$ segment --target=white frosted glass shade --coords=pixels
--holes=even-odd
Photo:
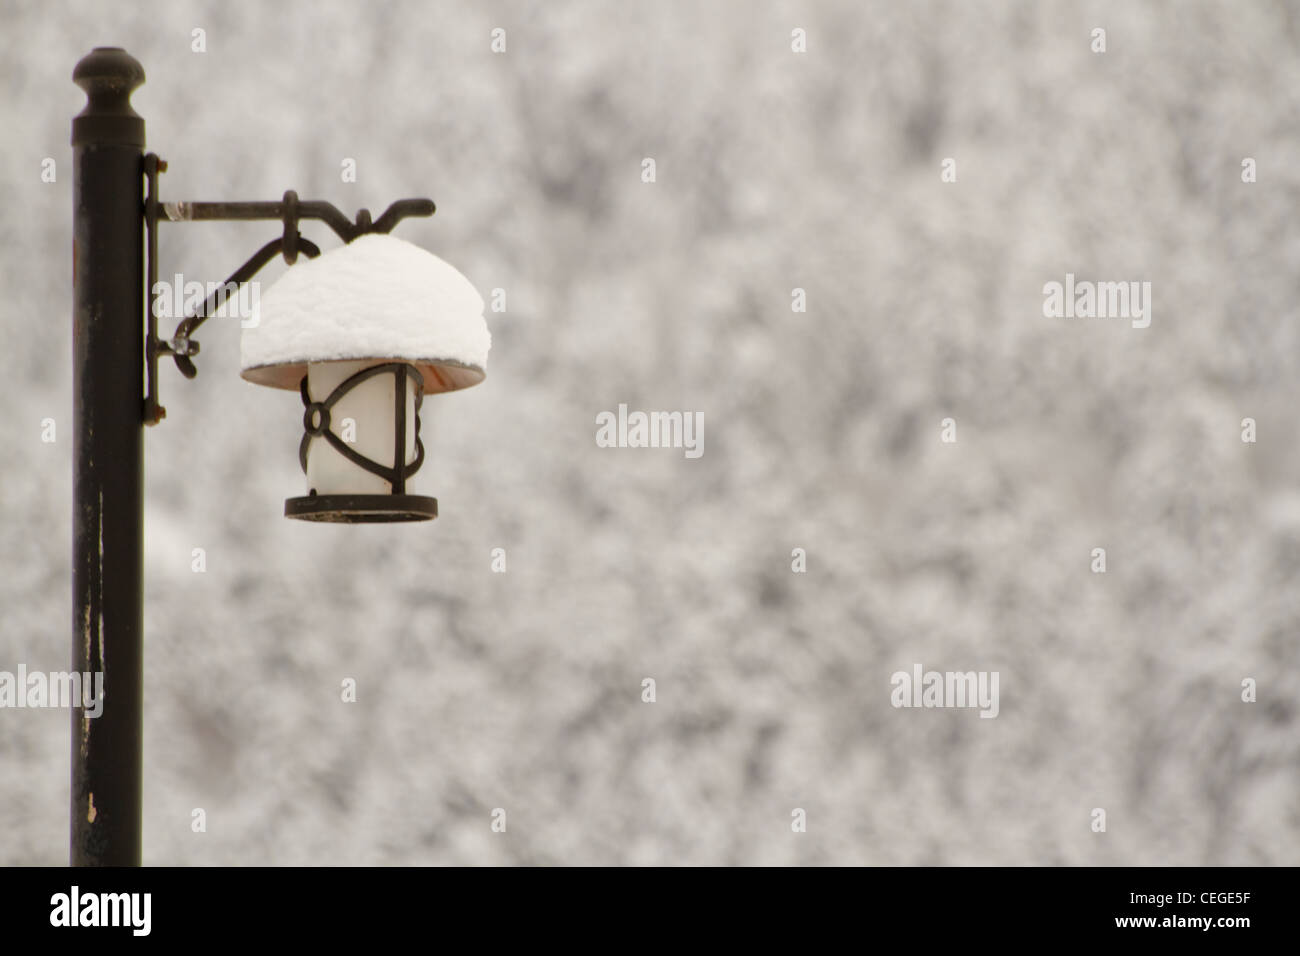
[[[386,468],[393,467],[396,448],[396,376],[387,372],[374,375],[356,384],[338,399],[329,411],[330,431],[356,453]],[[336,449],[323,435],[312,437],[307,452],[307,493],[321,495],[346,494],[388,494],[393,490],[388,480],[367,470]],[[359,371],[383,363],[371,361],[309,363],[307,367],[308,393],[313,402],[325,402],[337,387]],[[418,372],[411,368],[405,383],[405,430],[402,465],[409,465],[417,459],[416,400]]]

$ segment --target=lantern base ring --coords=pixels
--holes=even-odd
[[[402,494],[341,494],[313,495],[285,499],[284,513],[286,517],[321,522],[350,523],[374,523],[420,521],[431,520],[437,517],[437,501],[432,497]]]

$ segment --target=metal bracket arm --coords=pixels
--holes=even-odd
[[[194,378],[198,371],[191,358],[199,353],[199,343],[190,337],[230,293],[251,278],[279,254],[292,266],[300,253],[314,259],[321,250],[298,232],[298,223],[305,219],[324,221],[346,244],[367,233],[387,233],[404,218],[433,216],[436,208],[432,200],[419,198],[397,200],[374,222],[368,209],[361,209],[353,222],[332,204],[322,201],[300,201],[295,191],[287,191],[280,202],[162,202],[159,197],[158,176],[168,165],[154,153],[144,155],[144,171],[147,187],[144,209],[147,247],[147,303],[145,349],[146,369],[145,424],[156,425],[167,413],[158,401],[157,356],[169,353],[185,378]],[[265,244],[212,293],[195,314],[182,317],[170,341],[158,337],[156,301],[158,259],[157,230],[158,222],[247,221],[275,220],[283,223],[283,235]]]

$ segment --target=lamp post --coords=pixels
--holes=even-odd
[[[256,383],[300,390],[306,409],[299,459],[308,478],[308,495],[285,501],[285,515],[319,521],[423,521],[437,516],[436,499],[410,494],[406,482],[425,460],[417,415],[424,395],[466,387],[483,380],[489,342],[481,298],[461,273],[431,254],[386,234],[404,217],[433,215],[430,199],[399,199],[375,221],[363,208],[353,222],[327,202],[301,201],[291,190],[278,202],[161,202],[157,181],[167,164],[145,151],[144,121],[131,107],[130,96],[145,80],[143,67],[122,48],[99,47],[78,62],[72,77],[87,95],[86,107],[73,120],[74,397],[73,671],[103,673],[102,712],[94,719],[80,706],[73,709],[69,855],[72,865],[139,866],[142,834],[143,496],[143,426],[161,422],[157,359],[169,354],[185,377],[194,378],[199,345],[191,336],[211,314],[219,293],[214,291],[196,314],[183,318],[171,339],[159,338],[157,326],[158,225],[162,222],[277,220],[284,234],[263,246],[218,289],[238,288],[279,254],[292,266],[301,253],[314,261],[290,270],[272,289],[241,342],[243,377]],[[297,231],[305,219],[324,221],[347,245],[324,255]],[[336,413],[346,410],[354,420],[357,447],[333,428]]]
[[[142,698],[142,412],[140,396],[144,369],[143,305],[144,225],[141,206],[144,122],[132,109],[128,97],[145,80],[142,66],[122,49],[98,48],[79,62],[72,77],[89,97],[84,111],[73,119],[74,356],[73,673],[104,672],[104,707],[99,718],[87,718],[82,707],[73,708],[71,804],[71,860],[72,864],[139,865],[141,836]]]

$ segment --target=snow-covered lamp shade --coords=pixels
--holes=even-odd
[[[471,283],[451,265],[409,242],[384,234],[366,234],[341,247],[294,266],[261,296],[241,335],[241,375],[250,382],[300,392],[305,409],[299,459],[307,480],[307,494],[285,500],[285,516],[315,521],[374,522],[428,520],[437,516],[437,499],[410,493],[408,481],[425,460],[419,417],[424,396],[468,387],[484,380],[490,337],[483,315],[484,302]]]

